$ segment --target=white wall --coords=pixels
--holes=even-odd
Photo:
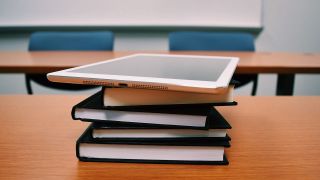
[[[198,2],[194,0],[101,0],[77,0],[77,4],[74,0],[56,0],[52,1],[48,0],[1,0],[0,13],[0,26],[82,26],[86,25],[99,26],[173,26],[186,27],[184,26],[203,27],[261,27],[261,4],[262,0],[202,0]]]
[[[276,51],[299,52],[303,52],[320,53],[320,13],[319,9],[320,5],[320,1],[318,0],[264,0],[263,7],[264,14],[263,18],[264,28],[263,32],[256,38],[256,47],[258,51]],[[320,95],[320,75],[297,75],[296,78],[294,90],[294,95]],[[266,81],[264,85],[274,82],[271,81]]]
[[[298,52],[305,52],[320,53],[320,18],[320,11],[316,8],[320,7],[320,0],[263,0],[263,17],[264,29],[256,39],[256,45],[257,51],[275,51]],[[167,50],[168,46],[167,33],[161,31],[157,32],[153,31],[148,33],[147,32],[116,32],[115,50]],[[296,79],[294,95],[320,95],[320,75],[297,75]],[[25,33],[0,33],[0,50],[27,50],[28,38],[29,34]],[[0,93],[26,93],[25,87],[22,74],[2,74],[0,77]],[[276,86],[276,74],[263,74],[259,76],[258,95],[274,95]],[[243,88],[237,89],[236,94],[246,95],[250,94],[251,85]],[[49,90],[35,85],[35,93],[61,92]]]

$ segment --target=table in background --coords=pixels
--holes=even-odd
[[[117,52],[99,51],[81,52],[77,51],[73,52],[59,52],[55,51],[45,52],[0,52],[0,72],[5,73],[46,73],[95,62],[108,59],[119,57],[136,53],[151,53],[174,54],[208,55],[211,56],[233,56],[240,57],[240,61],[236,71],[237,74],[268,73],[274,73],[278,74],[277,87],[277,95],[292,95],[294,86],[294,74],[299,73],[320,73],[320,54],[302,53],[256,52],[223,52],[201,51],[178,51],[174,52],[152,51],[139,51]]]
[[[86,96],[46,95],[36,95],[32,96],[24,95],[2,95],[0,99],[0,129],[0,179],[73,179],[129,179],[179,179],[183,178],[206,179],[228,178],[237,179],[316,179],[320,177],[320,124],[319,117],[320,97],[301,97],[297,96],[283,97],[237,97],[238,106],[217,108],[233,127],[228,132],[232,139],[231,146],[225,151],[230,162],[229,166],[201,165],[157,164],[116,163],[79,162],[75,155],[75,141],[88,125],[87,123],[72,120],[70,113],[72,106],[82,100]]]

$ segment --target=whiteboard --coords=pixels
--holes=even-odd
[[[35,27],[39,26],[43,27],[50,26],[91,26],[140,27],[162,27],[229,27],[262,28],[262,0],[0,0],[0,27]]]

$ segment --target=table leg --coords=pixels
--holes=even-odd
[[[277,86],[276,95],[293,95],[294,85],[295,74],[278,74],[277,81]]]

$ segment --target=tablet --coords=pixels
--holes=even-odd
[[[189,55],[176,55],[154,54],[137,54],[118,58],[104,61],[59,71],[47,74],[47,77],[50,81],[57,82],[79,84],[99,85],[113,87],[122,87],[179,91],[206,93],[217,93],[219,89],[228,87],[229,83],[239,60],[237,57],[199,56]]]

